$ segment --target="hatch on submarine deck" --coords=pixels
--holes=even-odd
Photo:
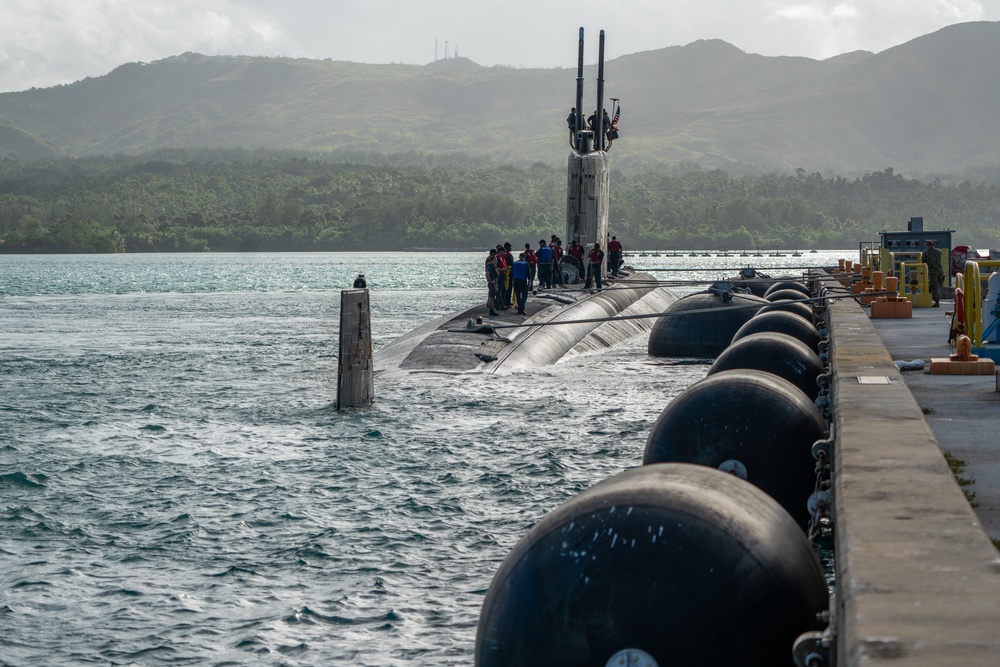
[[[374,368],[377,373],[441,372],[446,373],[484,372],[490,373],[509,372],[553,364],[572,352],[583,352],[607,348],[650,330],[655,318],[613,319],[617,316],[648,315],[662,312],[678,297],[667,289],[657,286],[656,279],[647,274],[631,272],[623,279],[595,292],[579,290],[553,290],[530,296],[526,306],[527,316],[516,315],[513,310],[503,311],[497,316],[484,316],[485,305],[481,303],[460,312],[446,315],[413,330],[377,351],[374,356]],[[474,323],[481,315],[483,327]],[[511,324],[535,326],[504,327]]]

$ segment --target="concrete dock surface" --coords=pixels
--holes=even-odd
[[[829,318],[834,456],[836,583],[836,666],[892,665],[898,667],[955,665],[1000,666],[1000,556],[941,454],[944,449],[969,462],[968,475],[977,477],[978,509],[995,527],[1000,486],[992,458],[1000,440],[1000,400],[994,376],[931,376],[919,371],[900,372],[892,362],[949,355],[947,307],[917,310],[912,320],[870,320],[868,310],[849,297],[830,302]]]
[[[1000,395],[997,391],[996,376],[932,375],[928,373],[931,358],[946,358],[954,352],[948,342],[953,302],[942,300],[940,308],[914,308],[912,319],[872,319],[872,323],[894,361],[924,360],[925,370],[902,371],[902,378],[923,411],[941,450],[967,463],[963,476],[975,481],[967,489],[975,494],[975,512],[991,540],[1000,540]]]

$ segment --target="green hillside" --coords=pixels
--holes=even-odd
[[[166,151],[141,157],[75,158],[23,164],[0,159],[0,253],[67,252],[265,251],[436,248],[485,248],[507,240],[519,244],[562,233],[565,210],[566,169],[539,163],[524,167],[485,163],[481,160],[403,155],[391,161],[334,162],[312,156],[235,151]],[[922,215],[931,227],[956,229],[959,242],[994,248],[1000,221],[1000,186],[965,182],[948,184],[906,178],[888,169],[851,179],[804,172],[736,175],[722,170],[612,172],[610,227],[629,247],[830,248],[855,247],[858,241],[876,239],[879,229],[900,229],[911,215]]]
[[[563,164],[567,151],[564,118],[575,97],[576,70],[485,68],[463,58],[441,60],[425,66],[375,65],[302,59],[208,56],[189,53],[147,64],[128,63],[105,75],[58,87],[0,94],[0,155],[29,160],[55,155],[74,157],[200,147],[391,153],[419,152],[488,155],[498,162]],[[822,61],[748,54],[724,42],[711,40],[620,57],[606,64],[606,95],[622,98],[621,140],[611,149],[615,166],[628,169],[684,162],[710,166],[752,165],[856,174],[888,167],[917,174],[956,172],[1000,163],[1000,72],[993,63],[1000,50],[1000,22],[958,24],[877,54],[858,52]],[[596,68],[588,67],[586,99],[591,107]]]

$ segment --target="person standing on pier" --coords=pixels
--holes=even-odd
[[[353,283],[353,288],[358,289],[363,289],[367,288],[366,280],[363,273],[359,273],[357,277]]]
[[[940,307],[939,298],[940,289],[944,281],[944,273],[941,256],[941,252],[930,239],[925,242],[926,250],[922,253],[921,260],[927,266],[928,276],[928,290],[931,295],[933,307]]]

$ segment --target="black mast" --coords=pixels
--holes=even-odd
[[[605,150],[605,132],[603,120],[604,116],[603,102],[604,88],[604,66],[605,34],[604,30],[601,30],[599,40],[599,56],[598,71],[597,94],[597,108],[596,108],[594,129],[595,135],[595,149],[600,150]]]
[[[583,107],[583,90],[584,80],[583,76],[584,62],[584,28],[580,26],[579,33],[578,62],[578,71],[576,97],[576,107],[575,124],[573,138],[573,146],[578,152],[583,150],[580,139],[580,134],[582,129]]]

